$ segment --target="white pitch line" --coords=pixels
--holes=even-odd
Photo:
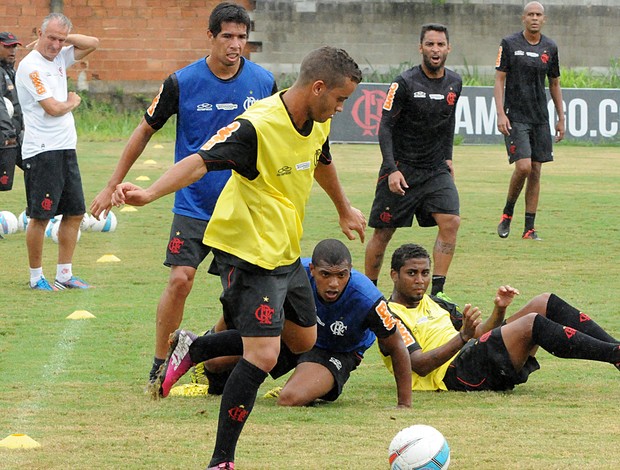
[[[72,354],[76,343],[79,339],[81,330],[85,322],[79,320],[69,321],[66,328],[60,333],[58,341],[47,363],[43,365],[41,373],[41,379],[34,387],[34,392],[29,399],[22,402],[18,405],[13,421],[11,433],[28,433],[26,428],[33,425],[35,414],[46,408],[45,400],[49,396],[51,387],[65,371],[66,365]]]

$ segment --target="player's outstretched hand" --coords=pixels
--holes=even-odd
[[[102,213],[106,215],[110,210],[112,206],[112,197],[114,190],[110,188],[106,187],[95,197],[91,203],[90,208],[90,212],[95,218],[99,219],[99,217]]]
[[[504,285],[499,287],[495,298],[494,303],[497,307],[501,308],[505,308],[509,306],[512,302],[515,296],[519,295],[520,293],[518,290],[508,285]]]
[[[366,220],[362,212],[354,207],[350,207],[350,210],[345,214],[340,217],[339,224],[343,233],[346,235],[349,240],[353,240],[356,238],[353,232],[357,232],[360,238],[360,241],[363,243],[365,239]]]
[[[395,171],[389,175],[388,179],[388,183],[390,191],[396,194],[403,196],[405,195],[405,190],[409,188],[406,180],[403,175],[400,171]]]
[[[125,204],[129,204],[135,206],[142,206],[150,202],[148,195],[146,190],[132,183],[125,182],[117,185],[112,197],[112,204],[117,207]]]
[[[474,337],[476,333],[476,329],[481,322],[481,313],[478,307],[472,307],[471,304],[465,304],[462,314],[463,316],[463,324],[461,330],[461,334],[462,338],[466,341]]]

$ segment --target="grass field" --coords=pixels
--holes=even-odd
[[[153,353],[155,308],[169,272],[162,263],[171,217],[170,196],[136,212],[117,212],[118,227],[115,233],[83,233],[74,260],[74,272],[97,287],[85,292],[38,293],[27,289],[28,274],[24,232],[0,239],[0,358],[0,438],[23,432],[42,445],[34,450],[0,449],[0,469],[172,469],[205,468],[215,439],[219,397],[171,398],[153,403],[142,393]],[[543,351],[538,354],[542,369],[511,393],[415,393],[411,410],[395,410],[395,385],[372,348],[336,403],[297,409],[281,409],[261,394],[282,381],[266,380],[237,448],[238,469],[386,469],[388,443],[399,429],[418,422],[438,427],[452,447],[452,469],[613,469],[620,463],[620,384],[618,372],[608,364],[557,359]],[[620,333],[617,295],[620,245],[620,172],[618,148],[558,146],[555,163],[545,165],[537,227],[543,242],[521,241],[523,202],[518,203],[511,237],[503,241],[495,234],[510,174],[501,146],[455,147],[456,176],[461,198],[462,218],[458,247],[445,289],[459,303],[471,302],[490,312],[496,286],[507,283],[521,289],[514,310],[539,292],[554,291],[588,313],[618,338]],[[376,145],[333,145],[333,154],[344,186],[353,204],[368,214],[381,155]],[[88,204],[107,180],[124,144],[120,143],[81,143],[78,150]],[[219,315],[219,280],[200,270],[186,309],[184,326],[197,331],[207,329]],[[338,228],[335,210],[319,188],[315,188],[307,213],[303,246],[307,255],[318,240],[329,236],[345,240]],[[151,145],[129,175],[130,181],[143,174],[154,180],[170,163],[174,145],[165,142],[162,149]],[[416,228],[399,230],[388,250],[410,240],[431,248],[437,230]],[[22,180],[11,193],[0,193],[0,209],[18,214],[25,208]],[[53,279],[57,245],[46,239],[43,271]],[[347,241],[358,269],[363,270],[364,244]],[[97,317],[89,320],[69,320],[65,317],[77,310],[87,310]],[[388,268],[384,265],[379,287],[389,295]],[[98,263],[99,257],[113,253],[121,262]],[[145,165],[146,158],[155,160],[157,165]]]

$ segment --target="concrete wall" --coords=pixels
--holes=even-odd
[[[262,52],[253,54],[252,59],[276,72],[285,73],[296,71],[300,57],[313,48],[328,44],[343,47],[366,69],[391,70],[395,64],[419,61],[419,31],[422,24],[428,22],[441,22],[449,27],[452,51],[449,61],[450,66],[467,66],[483,74],[492,73],[501,37],[522,28],[520,16],[525,1],[515,0],[494,1],[448,0],[258,0],[254,14],[256,29],[252,39],[262,42]],[[620,57],[620,43],[617,33],[620,29],[620,0],[550,0],[545,2],[548,20],[543,32],[555,40],[560,48],[561,65],[568,67],[609,67],[611,59]]]
[[[432,20],[449,25],[453,50],[448,62],[451,67],[468,64],[470,71],[492,73],[500,38],[521,28],[520,15],[524,0],[235,0],[250,10],[256,28],[249,37],[252,43],[246,52],[254,60],[277,73],[295,72],[301,59],[310,49],[327,44],[343,47],[367,70],[389,71],[400,64],[419,61],[418,37],[421,24]],[[0,31],[12,31],[26,44],[34,40],[42,18],[54,8],[64,12],[74,22],[74,31],[100,37],[100,49],[70,70],[70,77],[91,92],[145,93],[150,97],[169,73],[207,54],[206,32],[208,17],[218,0],[5,0],[0,5]],[[608,67],[611,58],[619,58],[620,0],[546,0],[549,19],[545,32],[559,43],[562,65],[570,67]],[[22,48],[18,53],[18,60],[26,54]]]

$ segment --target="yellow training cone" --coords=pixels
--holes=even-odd
[[[133,206],[127,205],[120,209],[120,212],[135,212],[138,210]]]
[[[136,179],[136,181],[150,181],[150,178],[148,176],[142,175],[143,176],[138,176]]]
[[[156,161],[152,159],[149,159],[145,161],[142,163],[149,165],[156,165],[157,163]]]
[[[8,436],[0,441],[0,447],[12,449],[16,449],[23,448],[21,449],[37,448],[42,446],[40,444],[25,434],[16,433]]]
[[[77,310],[65,318],[75,320],[81,319],[85,319],[96,318],[93,314],[85,310]]]
[[[112,254],[108,254],[100,257],[97,261],[98,262],[103,262],[101,263],[110,262],[119,262],[120,260],[119,258]]]

